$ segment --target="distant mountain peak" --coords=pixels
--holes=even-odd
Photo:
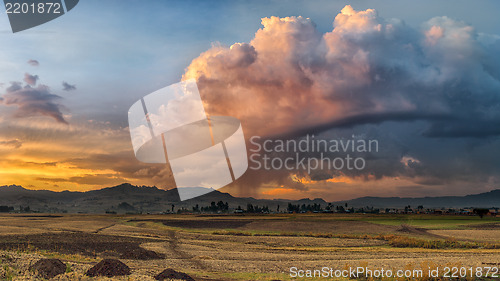
[[[4,186],[0,186],[0,189],[7,190],[27,190],[21,186],[17,185],[6,185]]]
[[[140,186],[134,185],[130,183],[123,183],[115,186],[109,187],[108,187],[100,189],[98,190],[156,190],[161,190],[154,186],[145,186],[147,185]]]

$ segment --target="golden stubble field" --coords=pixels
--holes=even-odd
[[[57,258],[66,263],[68,268],[67,273],[54,277],[54,280],[100,280],[84,276],[85,271],[104,258],[118,258],[132,269],[131,276],[112,278],[118,280],[153,280],[154,276],[168,267],[188,274],[197,280],[290,280],[290,268],[308,269],[360,267],[394,269],[411,269],[448,266],[469,267],[500,266],[500,219],[491,217],[486,218],[424,215],[369,215],[303,214],[253,215],[243,216],[227,215],[80,215],[29,214],[5,214],[0,217],[0,280],[38,280],[35,273],[29,270],[30,266],[42,257]],[[156,252],[161,258],[145,260],[127,254],[138,249],[144,249]],[[308,280],[326,280],[319,278],[308,278]]]

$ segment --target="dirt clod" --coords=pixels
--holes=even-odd
[[[105,259],[100,262],[88,270],[85,275],[92,277],[101,276],[112,277],[117,276],[130,275],[131,273],[130,268],[122,262],[118,260],[112,259]]]
[[[137,248],[126,251],[120,255],[120,258],[123,259],[146,260],[161,259],[165,258],[164,257],[164,256],[153,251],[144,249],[142,248]]]
[[[167,269],[157,275],[155,277],[156,280],[165,280],[174,279],[190,281],[195,281],[192,277],[184,273],[175,271],[176,270],[171,269]]]
[[[63,262],[58,259],[41,259],[38,261],[30,267],[30,271],[31,270],[37,273],[40,277],[48,279],[52,278],[60,274],[64,274],[66,271],[66,266]]]

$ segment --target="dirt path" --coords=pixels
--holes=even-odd
[[[176,231],[169,230],[168,233],[168,249],[176,255],[176,257],[180,259],[189,263],[195,267],[204,271],[210,270],[209,269],[209,267],[204,263],[200,260],[196,259],[191,255],[179,249],[179,240],[176,235]]]
[[[91,233],[99,234],[98,233],[100,232],[107,229],[112,227],[116,225],[116,223],[113,223],[113,224],[103,227],[102,227],[98,229]]]

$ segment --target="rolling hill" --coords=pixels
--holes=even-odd
[[[227,193],[214,191],[202,196],[185,201],[180,202],[176,189],[165,190],[147,186],[136,186],[125,183],[117,186],[84,192],[72,192],[68,191],[58,192],[43,190],[30,190],[17,185],[5,186],[0,186],[0,205],[7,206],[12,206],[17,210],[28,207],[32,210],[43,212],[96,213],[102,213],[109,211],[120,213],[131,212],[162,212],[171,210],[173,204],[176,211],[180,208],[192,209],[194,205],[208,206],[213,202],[223,201],[228,203],[230,209],[234,209],[240,206],[245,209],[248,204],[263,206],[268,206],[270,210],[276,210],[279,205],[281,210],[285,210],[289,202],[296,205],[318,204],[324,207],[329,203],[320,198],[295,200],[279,199],[272,200],[234,197]],[[385,197],[365,197],[344,201],[330,202],[335,206],[348,204],[349,207],[401,208],[408,205],[415,207],[422,205],[426,208],[473,207],[482,207],[487,208],[500,207],[500,189],[484,193],[464,196],[429,197],[415,198]]]

